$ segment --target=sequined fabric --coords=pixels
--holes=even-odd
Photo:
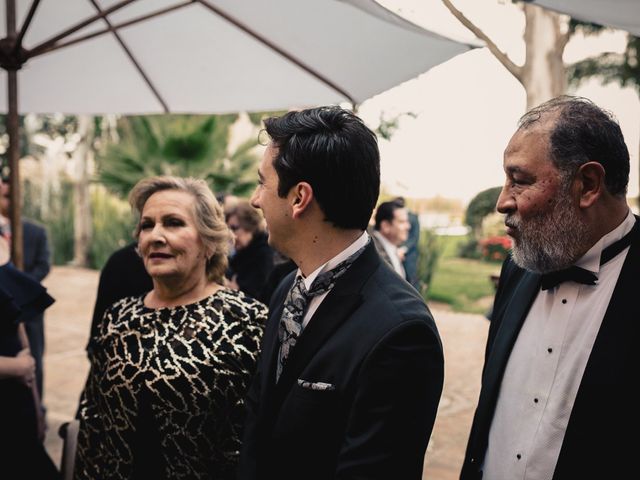
[[[220,290],[213,295],[193,304],[173,308],[149,309],[144,306],[142,296],[122,299],[105,313],[80,407],[81,419],[75,473],[75,479],[122,479],[149,478],[149,469],[159,470],[161,479],[231,479],[238,459],[244,408],[243,401],[254,371],[267,310],[264,305],[236,291]]]

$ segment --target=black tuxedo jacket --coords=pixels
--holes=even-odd
[[[636,438],[640,417],[635,384],[640,368],[637,348],[640,331],[640,305],[638,301],[640,268],[640,230],[637,218],[632,243],[614,290],[584,372],[571,414],[554,474],[553,480],[629,478],[629,472],[637,471],[637,449]],[[512,348],[528,312],[539,290],[541,276],[521,269],[508,258],[501,273],[487,344],[480,397],[474,418],[460,480],[482,479],[481,468],[487,446],[489,432],[503,375]]]
[[[293,282],[295,272],[286,277],[274,294],[257,373],[247,400],[248,413],[239,473],[240,479],[421,479],[425,451],[432,429],[443,384],[443,352],[436,326],[428,309],[417,292],[384,263],[371,242],[325,298],[298,340],[276,385],[275,372],[279,345],[277,334],[285,297]],[[298,381],[331,383],[331,389],[315,390],[301,386]]]

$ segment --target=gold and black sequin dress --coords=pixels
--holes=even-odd
[[[105,314],[91,361],[91,368],[80,405],[80,425],[75,470],[75,479],[232,479],[239,455],[241,430],[244,419],[244,399],[254,372],[267,311],[265,306],[239,292],[223,289],[202,300],[189,305],[151,310],[143,305],[144,296],[126,298],[113,305]]]

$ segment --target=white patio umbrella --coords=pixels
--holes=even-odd
[[[558,12],[567,14],[577,19],[598,24],[628,31],[636,36],[640,36],[640,0],[524,0]]]
[[[8,96],[0,99],[0,111],[7,112],[10,141],[9,160],[11,175],[13,241],[12,250],[14,261],[21,263],[21,234],[18,196],[19,184],[17,136],[19,112],[114,113],[214,113],[271,110],[348,101],[354,105],[417,75],[472,47],[427,31],[402,19],[371,0],[5,0],[4,8],[0,7],[0,26],[6,25],[5,35],[0,41],[0,89],[7,89]]]

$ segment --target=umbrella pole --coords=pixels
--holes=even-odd
[[[17,71],[19,67],[10,66],[6,68],[8,80],[8,101],[7,130],[9,137],[8,153],[10,172],[10,217],[12,230],[11,239],[11,253],[12,261],[19,269],[23,270],[23,241],[21,215],[19,169],[19,127],[17,101]],[[17,37],[16,30],[15,0],[6,0],[6,27],[7,38],[15,41]],[[38,432],[39,439],[44,440],[44,420],[35,381],[31,388],[37,414]],[[23,348],[30,348],[24,324],[20,323],[18,327],[19,337]]]
[[[8,101],[7,130],[9,138],[8,153],[10,173],[10,208],[11,234],[11,255],[12,261],[18,269],[23,269],[23,237],[21,217],[20,188],[19,161],[19,136],[17,72],[17,68],[7,68]],[[16,29],[15,0],[6,0],[6,27],[7,38],[16,38]]]
[[[7,118],[7,128],[9,139],[8,153],[10,172],[10,208],[11,234],[12,245],[11,246],[11,255],[12,261],[17,268],[23,269],[23,237],[21,217],[20,187],[19,164],[19,132],[17,102],[17,71],[8,71],[8,86],[9,106]]]

